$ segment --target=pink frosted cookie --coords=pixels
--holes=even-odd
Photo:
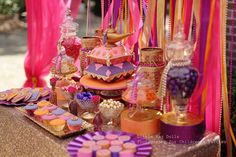
[[[93,135],[93,140],[97,141],[104,140],[106,138],[102,135],[95,135],[94,137]]]
[[[106,134],[106,139],[110,141],[115,140],[118,138],[118,135],[112,134],[108,134],[107,136]]]
[[[56,109],[58,106],[51,104],[46,105],[48,106],[43,106],[42,109],[47,110],[51,111],[50,112]]]
[[[56,119],[57,117],[51,113],[47,113],[49,114],[44,115],[41,117],[44,124],[50,125],[49,124],[49,122],[52,120]]]
[[[111,146],[122,146],[123,145],[123,141],[119,140],[114,140],[110,142]]]
[[[131,137],[127,135],[122,135],[121,137],[120,135],[118,139],[124,142],[126,142],[130,141]]]
[[[129,150],[123,150],[125,151],[121,151],[119,154],[119,157],[134,157],[134,152]]]
[[[84,141],[83,144],[84,149],[85,148],[89,148],[94,145],[95,145],[97,144],[93,141]]]
[[[66,120],[70,119],[75,117],[75,116],[68,112],[65,113],[59,116],[59,118]]]
[[[130,150],[134,152],[136,152],[136,144],[129,142],[123,144],[123,148],[126,150]]]
[[[107,140],[100,140],[99,142],[98,140],[96,144],[102,147],[102,149],[108,149],[110,145],[110,142]]]
[[[92,150],[87,148],[80,148],[79,150],[78,148],[77,157],[92,157]]]
[[[107,149],[100,149],[102,150],[98,150],[96,153],[96,157],[111,157],[111,152]]]

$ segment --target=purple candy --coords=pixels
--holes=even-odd
[[[88,92],[80,92],[82,93],[77,93],[76,97],[78,98],[76,99],[85,100],[91,100],[91,99],[93,95],[92,93]]]
[[[198,75],[198,73],[196,69],[190,66],[183,66],[181,67],[172,67],[169,71],[167,75],[167,88],[170,92],[170,94],[174,97],[187,98],[191,97],[192,94],[195,87],[197,83]]]

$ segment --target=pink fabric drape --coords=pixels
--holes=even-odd
[[[27,17],[28,29],[28,50],[26,54],[24,65],[25,69],[25,73],[27,78],[26,82],[24,84],[25,87],[32,87],[45,86],[46,84],[42,78],[48,74],[51,66],[51,59],[57,55],[57,42],[60,36],[60,31],[59,27],[63,20],[65,14],[66,6],[67,6],[64,0],[26,0]],[[72,9],[72,15],[76,16],[80,3],[81,5],[81,0],[71,0],[73,1],[67,0],[67,4],[79,5],[76,7],[75,5]]]
[[[45,86],[45,82],[43,79],[44,76],[47,75],[50,69],[51,63],[52,58],[56,56],[57,52],[57,47],[56,43],[60,36],[59,26],[62,22],[65,12],[66,7],[63,0],[49,0],[51,1],[39,0],[34,1],[32,0],[26,0],[27,17],[28,27],[28,50],[26,54],[24,66],[25,66],[25,71],[27,79],[24,86],[34,87],[41,86]]]

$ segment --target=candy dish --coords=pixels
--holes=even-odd
[[[94,105],[92,98],[94,95],[93,93],[89,92],[81,92],[76,94],[75,95],[75,99],[77,103],[78,103],[80,108],[85,111],[85,112],[80,116],[84,119],[89,121],[93,119],[95,116],[94,112],[93,112],[95,107],[95,103]]]
[[[116,153],[119,152],[119,155],[123,157],[144,157],[151,156],[152,151],[152,147],[149,141],[143,137],[133,134],[119,131],[110,131],[106,132],[100,131],[98,132],[93,132],[89,133],[79,136],[70,142],[67,147],[67,150],[70,156],[71,157],[77,157],[78,149],[79,151],[82,147],[83,149],[83,142],[86,141],[92,141],[94,136],[100,135],[103,136],[110,135],[110,134],[119,136],[118,137],[118,138],[121,136],[129,136],[131,145],[135,145],[136,147],[135,152],[123,148],[123,145],[121,151],[120,146],[115,146],[103,147],[97,151],[97,156],[101,149],[102,150],[107,150],[112,154],[110,155],[115,156]]]
[[[29,103],[29,104],[24,107],[24,108],[30,116],[33,116],[34,114],[34,112],[37,108],[38,110],[38,108],[37,104]]]
[[[111,99],[107,99],[109,100],[104,100],[103,102],[99,104],[99,110],[102,114],[105,119],[109,121],[106,123],[108,124],[104,125],[104,129],[106,130],[108,129],[112,129],[116,127],[117,125],[114,120],[114,119],[118,118],[124,107],[124,104],[120,103],[119,101],[115,101]]]

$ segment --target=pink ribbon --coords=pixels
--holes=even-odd
[[[138,40],[139,35],[142,27],[143,26],[142,17],[140,15],[138,2],[135,0],[129,0],[128,3],[128,5],[130,13],[131,19],[132,17],[133,24],[135,28],[134,29],[135,32],[131,36],[127,38],[126,43],[125,42],[126,47],[130,49]]]

